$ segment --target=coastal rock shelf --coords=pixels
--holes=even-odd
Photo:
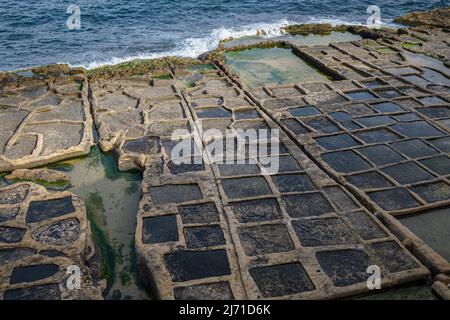
[[[67,192],[49,193],[43,187],[30,183],[19,183],[0,189],[0,298],[7,300],[31,300],[88,299],[102,299],[102,285],[94,282],[93,277],[95,270],[94,264],[86,264],[95,254],[95,249],[83,202],[73,194]],[[80,271],[80,278],[70,278],[75,272]],[[77,290],[77,284],[81,285]]]
[[[36,70],[32,77],[23,77],[15,78],[7,76],[1,79],[2,83],[0,91],[0,172],[13,170],[19,168],[28,168],[86,154],[88,153],[92,144],[92,122],[89,111],[89,103],[87,99],[87,81],[83,74],[75,71],[62,68],[54,70]]]
[[[112,128],[115,120],[98,122],[100,137],[105,148],[114,148],[119,155],[119,163],[124,167],[144,167],[142,197],[137,218],[136,243],[140,275],[146,286],[155,288],[157,297],[164,299],[253,299],[276,298],[339,298],[367,292],[367,268],[373,264],[379,265],[383,273],[382,286],[386,287],[429,277],[429,271],[353,197],[322,171],[281,131],[282,146],[268,157],[280,157],[280,173],[267,175],[267,160],[259,157],[246,159],[246,164],[223,164],[202,152],[203,148],[219,142],[228,129],[280,129],[222,71],[198,61],[186,67],[171,66],[170,78],[159,86],[154,83],[152,74],[138,76],[142,81],[120,80],[120,87],[101,80],[92,88],[95,99],[94,109],[100,108],[102,97],[109,95],[126,94],[127,98],[113,99],[108,105],[110,109],[121,110],[120,104],[132,97],[136,102],[130,103],[125,110],[139,112],[143,120],[124,125],[117,136]],[[178,141],[172,139],[173,129],[180,129],[178,138],[186,138],[190,145],[182,152],[176,151]],[[173,156],[189,159],[188,163],[177,163]],[[97,120],[106,115],[108,111],[98,111]],[[141,159],[137,163],[126,159]]]
[[[103,152],[112,152],[121,171],[138,170],[143,172],[135,230],[125,231],[134,238],[139,276],[146,288],[160,299],[335,299],[373,293],[366,284],[373,266],[380,267],[382,289],[420,281],[434,281],[434,290],[446,298],[450,265],[394,217],[450,205],[450,83],[448,34],[445,29],[417,27],[400,31],[378,29],[359,33],[372,39],[300,47],[284,40],[258,45],[222,46],[198,59],[166,58],[108,66],[87,72],[56,66],[34,69],[32,75],[1,74],[0,101],[0,173],[0,206],[0,299],[101,299],[104,287],[84,205],[73,193],[56,191],[70,186],[69,174],[36,167],[88,153],[93,143],[93,124],[98,134],[98,145]],[[68,290],[66,269],[74,265],[81,268],[82,281],[80,290]],[[53,194],[29,180],[54,189]],[[257,149],[266,141],[267,149]]]
[[[433,28],[420,28],[408,29],[408,34],[398,35],[394,39],[390,38],[388,44],[417,53],[422,53],[450,63],[450,48],[448,44],[449,38],[447,29]]]
[[[127,170],[135,168],[140,169],[144,168],[146,155],[158,153],[160,136],[169,136],[176,129],[188,129],[188,121],[181,104],[181,98],[175,89],[173,80],[148,76],[139,76],[108,79],[101,79],[93,81],[91,85],[93,105],[94,119],[100,138],[99,144],[103,151],[115,151],[119,159],[118,163],[121,170]]]
[[[266,112],[294,138],[322,167],[350,189],[373,211],[388,212],[395,215],[419,211],[429,208],[448,205],[450,201],[449,169],[450,115],[449,93],[450,79],[443,73],[430,66],[416,65],[399,51],[388,51],[378,42],[363,40],[357,42],[341,43],[305,48],[295,48],[302,55],[347,80],[268,86],[250,90],[250,94]],[[236,76],[235,81],[246,87]],[[225,69],[232,73],[226,64]]]

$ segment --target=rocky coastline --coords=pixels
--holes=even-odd
[[[89,70],[54,64],[0,75],[0,299],[102,299],[107,285],[102,276],[101,253],[95,242],[85,204],[77,195],[65,190],[72,184],[64,171],[48,165],[87,155],[95,144],[105,153],[112,153],[119,171],[142,171],[141,196],[136,221],[135,245],[138,273],[147,290],[158,299],[334,299],[369,294],[366,284],[367,265],[378,264],[383,272],[383,289],[419,281],[431,283],[435,293],[444,300],[450,297],[450,262],[400,223],[397,217],[448,206],[450,201],[450,7],[424,12],[413,12],[394,20],[409,27],[372,29],[364,26],[334,26],[327,24],[305,24],[285,27],[288,36],[330,35],[334,32],[351,33],[362,37],[357,41],[305,47],[284,38],[228,47],[224,40],[215,51],[203,54],[198,59],[169,57],[131,62]],[[280,130],[282,169],[275,175],[264,175],[260,158],[245,166],[223,165],[209,161],[199,164],[176,164],[170,155],[175,143],[170,138],[176,129],[202,137],[193,144],[208,145],[212,138],[203,137],[199,129],[259,129]],[[240,71],[229,64],[229,55],[238,52],[273,48],[286,49],[324,80],[291,83],[266,83],[262,86],[252,86]],[[80,288],[71,288],[72,274],[66,270],[78,270],[82,273]]]

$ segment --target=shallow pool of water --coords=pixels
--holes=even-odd
[[[275,47],[273,48],[255,48],[239,51],[231,51],[226,53],[227,63],[238,73],[240,77],[248,87],[253,88],[271,84],[299,83],[306,82],[313,82],[317,81],[324,82],[329,81],[328,77],[318,69],[306,62],[296,55],[288,48],[283,48]]]
[[[4,174],[1,174],[0,172],[0,188],[7,186],[7,184],[4,179]]]
[[[118,171],[112,154],[103,154],[95,145],[87,156],[66,161],[49,166],[54,169],[63,170],[70,177],[71,186],[68,190],[80,196],[86,203],[89,218],[95,237],[96,243],[101,249],[104,263],[103,276],[107,277],[110,287],[106,296],[107,299],[148,299],[147,295],[141,286],[137,278],[134,245],[134,239],[136,220],[136,215],[140,198],[140,184],[142,177],[141,173],[120,172]]]
[[[405,216],[399,218],[399,221],[414,233],[429,246],[444,258],[450,261],[450,207],[448,208],[434,209],[430,211],[418,214]]]
[[[422,67],[426,67],[434,69],[429,76],[431,76],[430,81],[437,84],[450,85],[450,80],[447,78],[450,77],[450,69],[441,61],[431,57],[421,54],[414,53],[410,52],[403,52],[404,55],[409,63],[416,66]],[[439,72],[432,72],[435,70],[439,70]],[[429,69],[426,69],[426,73]],[[442,76],[446,75],[447,77]],[[430,71],[427,72],[430,73]]]

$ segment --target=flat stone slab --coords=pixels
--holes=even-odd
[[[98,111],[96,119],[102,141],[105,150],[111,148],[120,155],[119,160],[123,167],[144,167],[142,187],[143,194],[137,217],[136,243],[140,276],[148,287],[154,288],[156,296],[163,299],[192,299],[337,298],[367,292],[367,266],[374,264],[380,265],[383,276],[382,282],[385,287],[427,277],[429,273],[380,222],[375,219],[358,201],[323,172],[281,131],[281,147],[269,156],[280,156],[280,172],[267,175],[267,159],[252,158],[244,165],[219,163],[201,152],[203,146],[219,141],[217,134],[231,128],[240,129],[280,129],[278,125],[266,116],[231,79],[215,67],[198,62],[186,67],[172,66],[168,89],[157,90],[151,74],[139,76],[148,80],[132,83],[125,79],[115,86],[101,79],[94,89],[97,98],[118,92],[135,97],[140,102],[122,104],[128,99],[108,100],[108,108],[115,111]],[[138,111],[145,120],[116,130],[114,126],[123,120],[113,113]],[[357,266],[365,274],[352,277],[351,259],[347,259],[348,252],[355,252],[363,263]],[[184,149],[179,151],[177,141],[171,140],[174,128],[185,129],[181,134],[190,144]],[[163,113],[146,111],[142,102],[146,101],[153,111],[160,101],[167,101],[168,94],[171,108]],[[391,252],[404,256],[397,269],[388,265]],[[204,158],[202,163],[176,163],[171,155],[184,156],[190,160]],[[374,244],[390,246],[390,250],[375,250]],[[345,261],[330,270],[330,260]],[[209,128],[216,129],[216,135],[203,135]],[[319,253],[324,251],[330,254],[322,259]],[[138,157],[140,161],[130,164],[129,160]],[[111,122],[102,116],[110,114]],[[218,149],[218,153],[231,151]]]
[[[188,129],[188,122],[182,106],[182,98],[175,88],[173,80],[166,79],[162,80],[161,76],[145,74],[145,75],[94,79],[91,84],[94,119],[99,135],[99,145],[104,152],[113,151],[118,155],[118,165],[121,170],[144,169],[146,155],[160,152],[160,136],[168,135],[177,128]],[[164,62],[165,67],[161,72],[170,76],[168,64]]]
[[[17,169],[4,177],[6,181],[11,184],[17,182],[27,181],[36,183],[40,184],[49,189],[58,190],[64,190],[70,186],[69,178],[65,173],[58,171],[49,169],[45,169]]]
[[[336,44],[296,49],[332,73],[347,79],[323,83],[304,83],[288,85],[274,85],[256,89],[250,93],[262,108],[300,145],[304,146],[310,156],[320,163],[325,170],[354,192],[357,197],[373,211],[387,212],[396,215],[420,211],[429,208],[448,205],[450,201],[449,156],[447,142],[450,138],[450,129],[447,125],[450,115],[450,100],[446,92],[436,88],[450,84],[450,78],[444,73],[417,60],[408,60],[402,49],[392,48],[381,41],[362,40],[357,42]],[[422,81],[411,80],[410,75],[420,77]]]
[[[333,299],[367,293],[368,267],[380,267],[383,288],[427,278],[431,274],[372,213],[405,214],[450,204],[450,76],[444,65],[413,54],[425,53],[449,64],[448,32],[443,29],[412,28],[399,33],[381,30],[379,41],[367,40],[301,48],[293,47],[293,51],[340,81],[271,85],[250,90],[226,65],[187,60],[178,65],[171,57],[155,61],[158,71],[128,70],[91,74],[90,82],[82,72],[65,68],[53,70],[35,69],[33,77],[2,80],[0,89],[0,172],[20,169],[5,178],[10,181],[24,179],[41,180],[50,173],[42,169],[29,171],[22,169],[87,154],[93,142],[92,124],[96,124],[101,150],[115,153],[120,170],[143,170],[142,195],[138,213],[135,239],[139,272],[144,284],[161,299]],[[68,192],[49,193],[43,187],[27,182],[0,188],[0,299],[102,299],[103,283],[98,282],[99,271],[92,267],[95,251],[84,205],[78,197]],[[254,139],[224,147],[219,145],[231,130],[279,130],[281,145],[268,154],[251,156],[248,151],[255,143]],[[70,266],[80,267],[81,289],[68,289]],[[222,163],[221,156],[229,156],[246,162]],[[276,159],[279,169],[272,173],[267,168]],[[214,155],[201,152],[219,143]],[[182,137],[189,142],[187,148],[179,148]],[[245,147],[245,154],[237,153],[238,147]]]
[[[1,85],[0,102],[0,172],[23,168],[34,167],[69,158],[87,154],[93,142],[92,133],[92,120],[89,109],[87,80],[83,74],[69,69],[61,69],[56,72],[36,71],[32,77],[21,77],[4,80]]]
[[[6,300],[19,300],[102,299],[102,284],[98,282],[99,271],[87,263],[95,256],[95,249],[84,203],[73,194],[66,192],[50,193],[44,188],[32,183],[18,183],[0,189],[0,298]],[[71,280],[73,270],[80,270],[79,289],[73,287],[78,283]]]

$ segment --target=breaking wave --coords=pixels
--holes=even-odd
[[[70,65],[74,67],[82,67],[89,70],[108,65],[114,65],[127,62],[138,59],[154,59],[168,56],[172,56],[196,58],[203,53],[214,50],[218,47],[220,41],[230,38],[234,39],[253,36],[258,36],[264,39],[274,38],[284,35],[283,28],[289,25],[301,23],[329,23],[333,25],[338,25],[342,24],[351,25],[363,25],[361,21],[344,20],[333,18],[320,18],[310,17],[304,21],[292,21],[284,19],[271,23],[264,23],[252,24],[237,28],[225,28],[223,27],[215,29],[206,37],[190,38],[183,40],[179,46],[173,49],[157,52],[144,52],[128,56],[114,57],[105,60],[83,61],[82,63]],[[381,22],[386,25],[392,24],[388,21]]]

